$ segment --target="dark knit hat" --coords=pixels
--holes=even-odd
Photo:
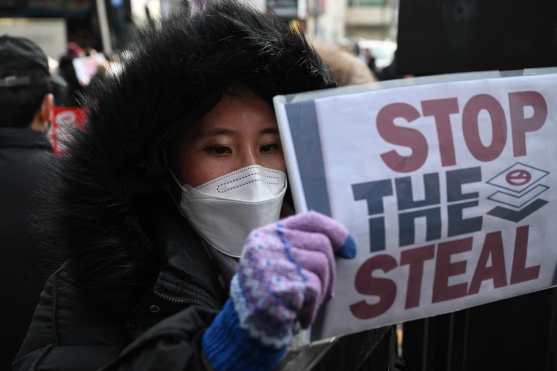
[[[41,48],[29,39],[4,35],[0,37],[0,88],[26,86],[33,84],[34,80],[38,78],[45,78],[50,76],[47,57]]]

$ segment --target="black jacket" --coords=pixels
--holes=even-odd
[[[1,316],[2,320],[0,340],[5,344],[0,356],[0,368],[7,370],[26,332],[33,311],[46,278],[39,268],[40,257],[39,240],[36,226],[33,222],[33,216],[39,208],[35,196],[41,185],[42,175],[51,152],[51,147],[44,134],[29,129],[2,127],[0,131],[0,250],[1,258],[0,281],[2,285],[0,292],[0,302],[12,304],[2,306]]]
[[[32,325],[14,364],[14,370],[77,370],[82,371],[103,369],[112,370],[204,370],[200,347],[200,336],[224,302],[226,295],[217,278],[216,271],[210,256],[200,244],[198,238],[187,226],[172,203],[161,205],[154,205],[152,209],[152,229],[150,235],[155,247],[168,256],[153,284],[138,295],[126,316],[110,315],[111,309],[96,307],[86,298],[87,294],[76,280],[75,270],[79,269],[75,261],[69,260],[48,280],[34,315]]]

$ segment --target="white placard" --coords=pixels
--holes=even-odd
[[[294,199],[298,211],[312,209],[331,215],[348,227],[358,244],[357,257],[351,260],[337,259],[336,295],[325,307],[320,320],[312,329],[312,338],[316,340],[455,311],[551,287],[556,284],[557,236],[554,220],[557,210],[555,187],[557,164],[557,74],[435,83],[378,90],[350,91],[340,89],[299,98],[279,96],[274,99]]]
[[[106,64],[106,59],[102,53],[98,53],[87,56],[75,58],[72,61],[76,74],[78,80],[82,86],[87,86],[90,82],[97,72],[100,65]]]

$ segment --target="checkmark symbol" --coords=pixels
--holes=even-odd
[[[549,202],[542,199],[537,199],[524,208],[518,211],[498,206],[490,210],[487,214],[496,217],[504,219],[515,222],[519,222],[545,205]]]

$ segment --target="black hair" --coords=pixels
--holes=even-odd
[[[34,117],[39,111],[44,98],[47,94],[51,92],[51,85],[49,79],[43,72],[37,71],[32,71],[25,74],[31,81],[30,85],[9,87],[0,87],[0,127],[15,127],[24,128],[30,126]],[[6,76],[0,76],[1,78]]]

